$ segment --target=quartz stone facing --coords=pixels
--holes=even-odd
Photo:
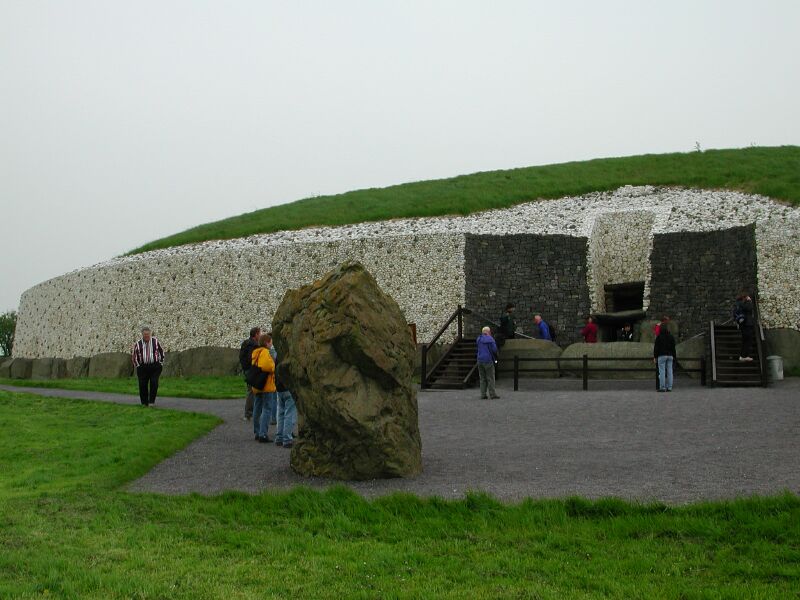
[[[743,289],[751,291],[756,289],[756,252],[754,227],[751,225],[716,231],[671,233],[654,235],[652,263],[651,304],[649,313],[656,318],[665,313],[679,322],[682,340],[706,329],[711,319],[723,322],[731,318],[733,303],[736,295]]]
[[[532,317],[538,311],[546,321],[555,326],[557,342],[563,345],[579,340],[578,330],[590,309],[589,292],[587,282],[587,238],[559,235],[523,235],[502,236],[490,235],[466,235],[465,258],[466,306],[479,312],[494,321],[498,321],[507,303],[514,302],[516,306],[516,322],[522,332],[531,336],[533,329]],[[478,321],[470,321],[469,335],[477,334]]]
[[[68,358],[129,351],[142,325],[150,325],[167,350],[175,352],[198,347],[236,348],[253,324],[268,328],[285,291],[308,284],[345,261],[360,261],[375,278],[382,290],[395,298],[408,322],[416,323],[419,342],[428,342],[460,303],[497,319],[509,298],[518,304],[518,322],[524,330],[531,331],[530,315],[537,310],[556,326],[560,345],[575,341],[585,313],[602,309],[604,285],[645,281],[644,304],[650,315],[668,313],[681,321],[681,334],[700,330],[712,316],[727,319],[733,295],[743,286],[757,287],[764,326],[800,330],[800,209],[760,196],[731,191],[627,186],[615,190],[553,200],[535,201],[466,216],[407,219],[290,231],[183,246],[118,258],[46,281],[24,292],[20,302],[14,354],[23,358]]]

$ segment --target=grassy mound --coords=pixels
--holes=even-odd
[[[214,497],[131,494],[118,488],[216,425],[215,418],[203,415],[0,392],[0,597],[7,598],[424,598],[794,598],[800,584],[800,499],[793,495],[676,507],[630,504],[617,500],[588,501],[577,498],[503,505],[481,494],[450,502],[398,494],[369,503],[341,486],[324,493],[298,488],[290,492],[254,495],[230,493]]]
[[[761,147],[603,159],[471,174],[447,179],[415,182],[378,189],[359,190],[337,195],[309,198],[202,225],[152,242],[134,250],[130,254],[217,239],[230,239],[256,234],[318,226],[332,226],[397,218],[468,214],[489,209],[506,207],[535,199],[549,199],[615,189],[624,185],[670,185],[714,189],[724,188],[763,195],[800,205],[800,146]]]

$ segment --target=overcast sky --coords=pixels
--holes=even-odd
[[[697,140],[703,148],[800,144],[800,4],[797,0],[629,2],[439,1],[236,2],[168,1],[149,2],[0,0],[0,221],[4,238],[0,252],[0,310],[16,309],[21,292],[40,281],[110,258],[151,240],[205,222],[304,197],[494,169],[651,152],[690,151]]]

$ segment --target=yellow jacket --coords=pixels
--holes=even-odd
[[[252,388],[255,393],[276,392],[275,377],[275,364],[271,356],[268,348],[262,347],[258,347],[253,351],[252,356],[251,363],[256,366],[262,371],[268,373],[264,389]]]

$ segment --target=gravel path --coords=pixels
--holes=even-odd
[[[580,391],[580,381],[523,381],[520,393],[509,390],[510,382],[499,382],[500,401],[478,401],[476,390],[419,393],[420,428],[423,442],[424,473],[416,478],[347,483],[355,491],[369,497],[400,491],[426,496],[461,497],[469,490],[484,490],[503,500],[514,501],[529,497],[560,497],[578,495],[593,498],[608,496],[675,503],[790,491],[800,494],[800,380],[792,379],[766,389],[708,389],[681,379],[672,394],[656,394],[648,382],[590,382],[591,392]],[[177,494],[215,494],[229,489],[255,493],[267,489],[284,489],[300,484],[319,489],[332,485],[329,481],[298,476],[289,469],[289,450],[253,442],[252,425],[241,420],[243,401],[160,398],[157,407],[208,413],[221,417],[226,422],[129,485],[129,490]],[[133,404],[139,400],[133,396],[74,391],[0,386],[5,390]]]

